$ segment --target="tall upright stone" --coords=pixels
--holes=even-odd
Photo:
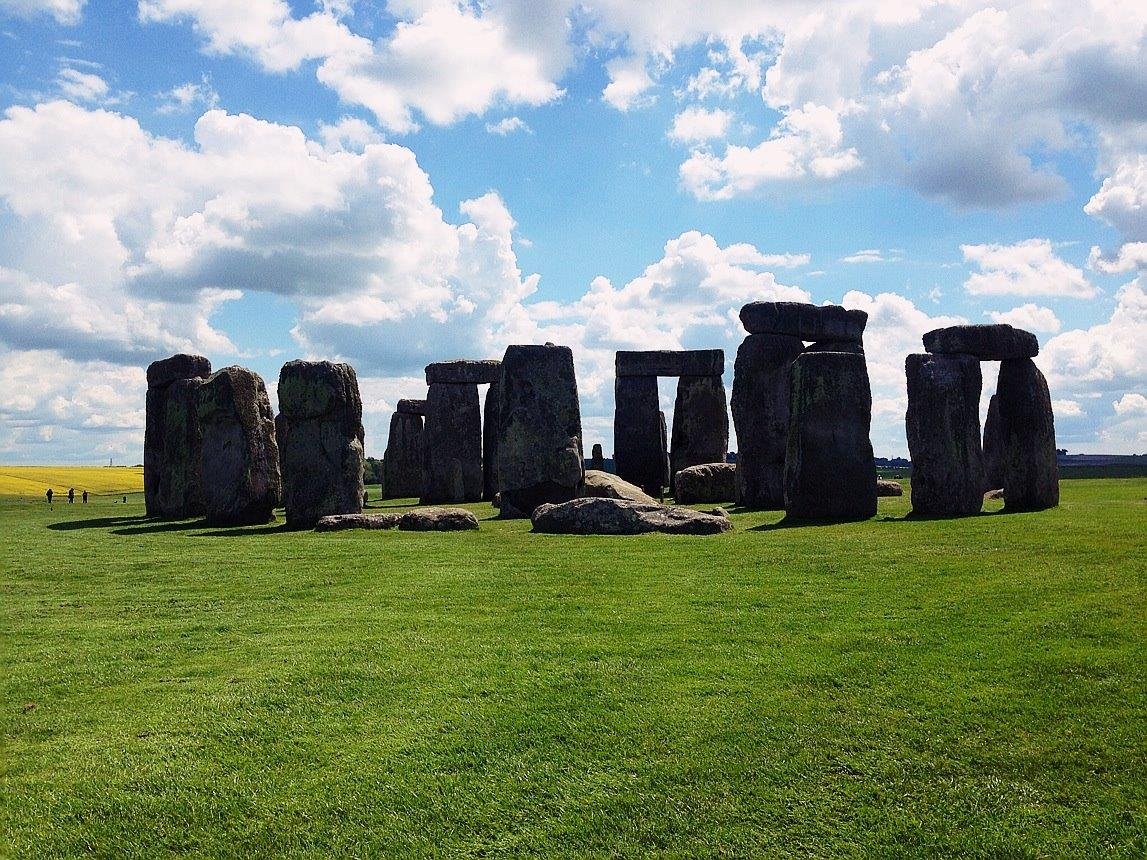
[[[429,383],[426,401],[426,414],[423,435],[423,482],[421,504],[455,503],[482,500],[484,485],[482,465],[482,430],[479,394],[476,383]]]
[[[283,500],[288,526],[310,529],[322,516],[361,513],[363,502],[363,472],[364,460],[361,398],[356,373],[349,364],[325,361],[313,362],[297,360],[286,363],[281,370],[278,386],[278,399],[286,430],[286,438],[280,441],[283,466]]]
[[[275,423],[274,421],[276,442],[279,453],[279,460],[280,479],[284,486],[287,480],[286,468],[286,464],[284,460],[284,449],[286,445],[287,433],[287,420],[281,411],[275,416]]]
[[[157,500],[160,517],[180,519],[203,515],[205,511],[202,482],[202,430],[198,417],[198,394],[203,378],[177,379],[168,387],[164,435],[164,448]]]
[[[738,350],[735,366],[731,406],[738,442],[738,454],[735,482],[737,505],[777,511],[784,507],[784,468],[790,417],[790,380],[792,364],[804,349],[801,339],[784,335],[754,334],[746,337]]]
[[[997,395],[993,394],[990,399],[983,429],[983,447],[985,482],[984,487],[985,491],[1004,488],[1004,474],[1003,470],[1004,458],[1002,432],[1000,421],[999,401]]]
[[[876,514],[876,474],[870,437],[871,411],[871,394],[865,358],[862,354],[834,352],[806,352],[797,357],[792,366],[791,412],[784,474],[785,508],[787,516],[796,519],[824,519],[847,520],[868,518]]]
[[[728,409],[724,384],[721,375],[679,376],[675,405],[670,446],[671,475],[684,468],[696,465],[725,462],[729,439]]]
[[[666,483],[666,451],[663,419],[660,415],[657,376],[622,376],[618,375],[615,381],[614,458],[616,474],[626,481],[636,485],[651,496],[659,496]]]
[[[982,381],[979,360],[970,355],[913,354],[906,357],[907,396],[906,431],[912,465],[911,494],[913,514],[944,517],[973,515],[981,510],[984,490],[984,473],[979,421],[979,404]]]
[[[602,447],[599,443],[595,443],[592,447],[590,462],[590,468],[597,471],[605,471],[605,466],[604,457]]]
[[[510,345],[503,356],[500,398],[500,431],[497,446],[499,491],[501,495],[501,515],[528,517],[539,504],[566,502],[581,495],[584,479],[581,416],[571,348],[547,343],[543,345]]]
[[[1046,379],[1030,358],[1002,360],[996,394],[999,404],[1002,444],[1005,511],[1035,511],[1057,506],[1059,502],[1058,466],[1055,445],[1054,416]]]
[[[271,520],[281,497],[281,481],[273,415],[263,379],[246,368],[232,366],[217,371],[199,388],[198,415],[203,429],[202,444],[202,476],[206,515],[209,523],[225,525],[244,525],[265,523]]]
[[[483,478],[484,484],[483,497],[484,501],[492,501],[500,489],[498,477],[498,459],[497,454],[500,436],[500,393],[501,387],[500,382],[491,383],[486,393],[483,412]]]
[[[398,410],[391,416],[388,441],[383,460],[383,498],[419,498],[423,491],[423,475],[424,453],[423,443],[424,421],[419,411],[402,409],[405,401],[400,401]]]
[[[145,505],[148,516],[170,516],[179,514],[164,514],[165,508],[171,510],[171,496],[166,497],[165,504],[161,504],[160,496],[165,466],[166,435],[169,391],[174,382],[184,379],[205,379],[211,374],[210,361],[200,355],[176,354],[166,359],[154,362],[149,365],[146,372],[148,386],[145,398],[144,483]],[[193,506],[197,505],[197,500],[187,498],[183,503]]]

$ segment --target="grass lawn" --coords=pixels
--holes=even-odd
[[[0,499],[0,855],[142,857],[177,851],[220,856],[478,856],[503,855],[1143,857],[1147,852],[1147,479],[1065,481],[1061,508],[1041,513],[941,521],[904,521],[909,499],[881,499],[878,518],[857,524],[784,528],[777,513],[734,513],[735,533],[712,537],[577,538],[529,534],[527,522],[483,519],[479,533],[283,532],[274,527],[224,530],[144,521],[138,495],[124,505],[101,498],[86,506]]]

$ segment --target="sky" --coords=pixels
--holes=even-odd
[[[500,357],[508,343],[559,343],[575,353],[586,449],[598,441],[612,454],[613,354],[616,349],[724,348],[730,387],[743,303],[768,299],[842,304],[869,313],[865,342],[873,393],[872,439],[877,456],[906,455],[904,359],[929,329],[961,322],[1008,322],[1037,333],[1054,404],[1058,445],[1073,452],[1147,453],[1147,3],[1072,0],[1036,2],[832,2],[487,0],[483,2],[327,0],[0,0],[0,463],[141,463],[146,364],[177,352],[203,353],[217,368],[240,363],[263,376],[273,401],[281,364],[295,358],[347,360],[361,379],[368,456],[381,456],[397,399],[424,396],[423,366],[435,360]],[[995,386],[997,365],[985,363],[983,407]],[[672,413],[674,382],[661,381],[663,408]]]

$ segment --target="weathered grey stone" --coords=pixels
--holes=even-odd
[[[280,411],[275,417],[275,423],[274,421],[276,442],[279,453],[279,459],[280,479],[284,486],[287,480],[286,475],[286,465],[284,457],[284,449],[286,445],[287,433],[287,420]]]
[[[752,302],[741,307],[740,316],[743,327],[751,334],[774,334],[791,336],[806,341],[860,341],[867,321],[867,315],[864,311],[847,309],[833,305],[819,306],[805,303],[785,302]]]
[[[383,485],[382,490],[384,498],[419,498],[423,491],[424,437],[424,423],[421,415],[413,412],[396,412],[391,416],[387,446],[383,458]]]
[[[496,360],[453,360],[433,363],[426,366],[425,375],[427,384],[463,384],[467,385],[490,384],[497,382],[500,376],[500,362]]]
[[[999,404],[1002,443],[1005,510],[1010,511],[1035,511],[1057,506],[1059,502],[1058,466],[1055,447],[1054,417],[1049,390],[1044,376],[1031,360],[1025,359],[1002,360],[996,394]]]
[[[177,354],[168,358],[149,364],[146,373],[148,386],[145,396],[144,482],[145,509],[149,516],[165,516],[160,503],[160,488],[165,465],[167,407],[168,391],[172,383],[180,379],[207,378],[211,371],[210,362],[205,357],[185,354]]]
[[[1035,335],[1007,324],[980,324],[976,325],[959,325],[932,330],[922,335],[926,352],[938,354],[968,354],[982,360],[997,360],[1030,358],[1039,354],[1039,344]]]
[[[1000,423],[999,404],[997,395],[993,394],[990,399],[983,430],[983,447],[985,482],[984,490],[1002,489],[1004,482],[1004,461],[1003,442]]]
[[[690,466],[725,461],[729,442],[728,408],[723,380],[721,376],[683,376],[679,378],[674,411],[670,449],[672,474]]]
[[[864,350],[862,341],[830,341],[827,340],[814,342],[805,347],[803,351],[808,352],[847,352],[860,354],[864,354]]]
[[[906,432],[912,465],[911,494],[913,513],[922,516],[965,516],[978,513],[982,506],[984,475],[979,420],[979,402],[982,382],[979,360],[967,355],[912,354],[906,357],[907,395]]]
[[[503,356],[500,407],[500,436],[497,447],[499,491],[501,495],[501,517],[528,516],[537,505],[548,502],[563,502],[581,495],[584,473],[580,410],[572,352],[568,346],[542,345],[510,345]]]
[[[877,479],[877,497],[899,497],[903,496],[903,485],[896,481],[885,479]]]
[[[423,479],[422,504],[452,503],[481,500],[484,488],[481,454],[482,448],[482,434],[479,396],[476,384],[452,384],[434,383],[429,386],[423,435]]]
[[[783,477],[789,425],[790,376],[792,363],[803,350],[801,339],[782,335],[756,334],[747,336],[738,350],[735,366],[731,403],[739,450],[736,468],[736,503],[744,507],[777,510],[784,508]]]
[[[985,500],[1004,500],[1004,492],[1002,488],[997,488],[985,492],[984,497]]]
[[[661,476],[660,483],[661,487],[671,487],[671,474],[669,454],[669,434],[665,411],[658,410],[659,422],[659,441],[660,449],[663,453]],[[660,486],[657,491],[659,496],[661,492]]]
[[[420,508],[401,514],[398,521],[398,530],[409,531],[446,531],[475,530],[480,527],[476,515],[467,509],[452,507],[443,508]]]
[[[279,440],[283,487],[283,501],[288,527],[311,528],[322,516],[361,513],[363,504],[363,472],[364,460],[361,398],[356,373],[349,364],[295,360],[282,366],[278,383],[278,399],[286,436]]]
[[[802,354],[793,362],[790,427],[785,467],[785,509],[788,517],[796,519],[827,519],[844,520],[869,518],[876,513],[876,475],[870,438],[871,394],[864,356],[851,353],[820,352]]]
[[[604,458],[602,448],[599,443],[595,443],[592,447],[592,451],[590,461],[590,468],[597,471],[605,471]]]
[[[585,471],[585,479],[583,491],[583,497],[592,498],[614,498],[640,502],[648,504],[659,504],[658,500],[645,493],[638,487],[626,481],[615,475],[599,470],[590,469]]]
[[[490,501],[500,490],[498,475],[498,448],[501,429],[501,402],[501,384],[497,382],[490,385],[486,393],[483,414],[483,471],[484,487],[483,500]]]
[[[278,464],[279,456],[271,407],[263,380],[247,368],[232,366],[217,371],[199,388],[198,415],[202,430],[202,477],[206,517],[211,524],[232,525],[262,524],[270,521],[281,496],[281,482]]]
[[[674,500],[679,504],[695,504],[733,500],[736,492],[735,486],[736,464],[720,462],[691,466],[678,471],[674,478]]]
[[[202,515],[205,511],[202,484],[202,430],[198,417],[198,391],[203,382],[200,378],[176,379],[166,388],[166,413],[164,423],[164,448],[156,501],[159,517],[181,519]]]
[[[326,532],[356,529],[373,530],[398,528],[400,515],[395,513],[363,514],[354,514],[329,515],[319,518],[314,527],[315,532]]]
[[[558,534],[604,535],[632,535],[654,532],[701,535],[717,534],[731,530],[732,524],[728,518],[700,512],[687,508],[666,506],[609,498],[582,498],[559,504],[542,504],[535,510],[531,518],[534,532]]]
[[[663,420],[660,416],[657,377],[630,377],[618,376],[615,380],[614,456],[615,471],[621,478],[640,487],[644,492],[658,496],[666,482],[667,460]]]
[[[398,401],[396,411],[402,414],[410,414],[420,416],[424,416],[426,412],[426,399],[415,399],[403,398]]]
[[[724,371],[724,352],[718,348],[709,350],[675,350],[619,351],[615,352],[615,371],[617,376],[704,376],[721,375]]]

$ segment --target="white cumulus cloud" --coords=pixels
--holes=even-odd
[[[991,311],[986,313],[994,323],[1004,323],[1033,332],[1054,333],[1060,330],[1062,324],[1051,309],[1031,303],[1027,303],[1007,311]]]
[[[964,285],[966,292],[975,295],[1055,296],[1077,298],[1090,298],[1096,296],[1096,290],[1081,270],[1057,256],[1050,240],[1034,238],[1011,245],[993,244],[960,245],[965,261],[974,264],[981,270],[969,276]]]

